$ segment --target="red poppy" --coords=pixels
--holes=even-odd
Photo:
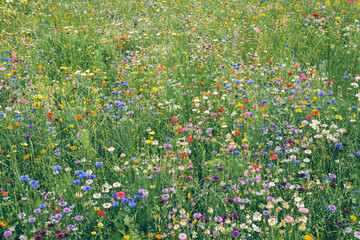
[[[53,113],[49,112],[47,114],[48,118],[49,117],[53,116]]]
[[[191,142],[193,140],[192,137],[187,137],[187,141]]]
[[[186,154],[185,153],[181,153],[180,156],[181,157],[185,157]]]
[[[277,156],[276,155],[272,155],[270,158],[273,160],[276,160],[277,158]]]
[[[177,130],[180,134],[181,133],[183,132],[183,128],[182,130],[181,128]]]
[[[321,16],[317,13],[313,13],[313,17],[317,18]]]
[[[219,111],[217,112],[222,113],[223,111],[223,109],[221,108],[217,110]]]
[[[235,131],[234,135],[238,135],[242,133],[239,131]]]

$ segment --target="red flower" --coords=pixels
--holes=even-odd
[[[105,214],[105,212],[103,211],[98,211],[97,214],[99,216],[104,216]]]
[[[191,142],[193,140],[192,137],[187,137],[187,141]]]
[[[270,158],[273,160],[276,160],[277,158],[277,156],[276,155],[272,155]]]
[[[181,128],[177,130],[179,133],[183,132],[183,128],[182,130]]]
[[[219,111],[217,112],[222,113],[223,111],[223,109],[221,108],[217,110]]]
[[[290,76],[294,74],[291,72],[288,73],[289,77]]]
[[[181,153],[180,156],[181,157],[185,157],[185,153]]]

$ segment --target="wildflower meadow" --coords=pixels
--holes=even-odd
[[[360,127],[359,123],[360,99],[360,0],[299,1],[286,0],[0,0],[0,240],[51,240],[60,239],[83,240],[195,239],[290,240],[317,240],[360,239]]]

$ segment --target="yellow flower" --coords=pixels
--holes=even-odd
[[[313,238],[309,235],[306,235],[304,236],[305,240],[311,240]]]
[[[131,239],[130,238],[130,237],[131,236],[127,235],[123,237],[127,240]]]
[[[351,215],[350,217],[352,221],[356,221],[357,219],[355,216]]]
[[[155,133],[156,132],[152,131],[148,133],[151,135],[154,135]]]
[[[11,125],[7,127],[10,131],[11,130],[13,129],[13,125],[12,127]]]
[[[103,224],[102,223],[98,223],[98,227],[103,227]]]
[[[340,115],[336,115],[335,118],[336,119],[342,120],[342,117]]]
[[[96,232],[94,231],[90,233],[93,235],[96,235]]]
[[[295,112],[300,113],[303,111],[300,109],[296,109]]]
[[[95,212],[96,211],[99,211],[101,209],[98,207],[94,207]]]

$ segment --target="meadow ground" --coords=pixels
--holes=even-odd
[[[53,0],[1,0],[0,5],[0,239],[38,240],[43,239],[265,239],[360,239],[359,177],[360,143],[358,118],[360,94],[358,89],[360,77],[360,2],[355,0],[303,1],[250,0],[206,1],[172,0],[167,1]]]

